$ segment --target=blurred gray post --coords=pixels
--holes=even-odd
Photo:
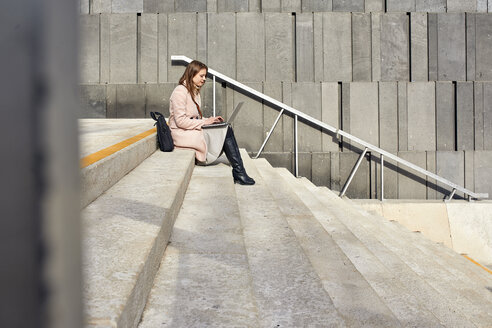
[[[0,327],[82,327],[82,319],[79,210],[79,170],[76,114],[77,110],[77,0],[2,0],[0,4],[1,19],[0,24],[0,144],[1,157],[0,178]]]

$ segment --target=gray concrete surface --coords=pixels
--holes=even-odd
[[[351,39],[352,35],[351,22],[351,15],[347,13],[323,13],[323,54],[324,74],[323,81],[331,82],[344,81],[352,81],[352,46]]]
[[[266,57],[265,61],[266,69],[265,81],[273,82],[274,81],[292,81],[295,73],[294,68],[294,58],[295,49],[293,35],[293,30],[294,22],[291,14],[285,13],[265,13],[265,40],[268,40],[265,45]]]
[[[85,322],[87,327],[119,327],[136,326],[139,321],[161,259],[172,229],[173,224],[182,202],[194,165],[194,153],[186,150],[176,150],[172,153],[156,152],[83,210],[82,217],[84,254],[83,259]]]
[[[451,13],[447,14],[441,13],[437,15],[437,35],[438,49],[437,53],[438,73],[437,77],[439,81],[462,81],[466,80],[466,50],[465,15],[464,13]]]
[[[132,170],[153,153],[157,150],[156,133],[152,133],[151,135],[108,156],[99,161],[81,169],[80,173],[81,181],[81,194],[80,205],[82,209],[88,205]],[[97,152],[153,128],[154,120],[86,120],[79,121],[80,145],[81,158]]]

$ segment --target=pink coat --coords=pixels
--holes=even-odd
[[[205,163],[207,151],[207,144],[206,144],[201,126],[205,124],[204,119],[199,119],[200,115],[195,104],[192,99],[190,94],[184,85],[178,85],[174,90],[170,98],[170,111],[169,124],[174,144],[177,148],[190,148],[196,150],[196,159]],[[194,100],[201,106],[201,99],[199,93]]]

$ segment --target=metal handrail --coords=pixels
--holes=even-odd
[[[476,193],[422,168],[399,157],[376,146],[362,140],[357,137],[318,120],[296,109],[270,97],[247,86],[210,68],[209,67],[208,74],[230,84],[263,100],[273,105],[278,107],[282,110],[265,140],[256,157],[260,154],[278,122],[280,116],[286,111],[294,115],[295,122],[299,117],[313,124],[320,128],[331,132],[337,135],[337,137],[342,136],[362,146],[364,149],[363,155],[368,149],[381,155],[381,158],[388,158],[404,166],[427,176],[454,189],[446,200],[450,200],[458,190],[468,196],[468,200],[477,199],[488,198],[488,193]],[[181,61],[189,63],[193,60],[183,55],[175,55],[170,57],[172,61]],[[295,140],[295,157],[296,159],[295,168],[296,176],[298,171],[297,162],[297,140]],[[354,168],[344,188],[346,190],[357,168]],[[294,133],[297,137],[297,124],[295,124],[295,129]],[[382,166],[385,162],[381,161]]]

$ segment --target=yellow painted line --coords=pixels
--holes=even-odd
[[[96,152],[85,157],[80,160],[80,168],[84,168],[95,163],[96,162],[101,160],[139,141],[156,132],[156,127],[125,140],[118,143]]]
[[[491,274],[492,274],[492,270],[491,270],[477,262],[471,258],[466,255],[462,254],[464,257],[470,261],[486,271]]]

